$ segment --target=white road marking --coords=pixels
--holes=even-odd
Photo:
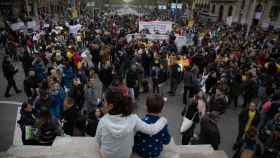
[[[14,131],[13,141],[13,145],[23,145],[22,140],[21,138],[22,134],[19,124],[17,122],[20,118],[21,117],[20,113],[21,109],[21,107],[18,107],[17,109],[17,113]]]
[[[22,103],[23,102],[10,101],[0,101],[0,104],[9,104],[16,105],[20,106]]]
[[[13,140],[13,145],[23,145],[22,141],[21,136],[22,135],[20,127],[17,122],[20,118],[21,117],[20,113],[21,107],[20,107],[22,103],[21,102],[11,101],[0,101],[0,104],[5,104],[16,105],[20,106],[17,109],[17,113],[15,123],[14,133]]]

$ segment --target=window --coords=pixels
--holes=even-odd
[[[231,5],[228,11],[228,15],[229,17],[232,16],[233,8]]]
[[[245,0],[242,0],[241,9],[244,9],[245,7]]]
[[[279,16],[279,12],[280,6],[272,6],[270,12],[270,18],[272,21],[276,21],[277,20]]]
[[[212,7],[212,11],[210,11],[214,14],[216,9],[216,5],[214,4]]]

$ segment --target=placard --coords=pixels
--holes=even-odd
[[[23,29],[25,29],[26,28],[23,22],[16,22],[18,23],[14,23],[10,25],[10,26],[13,31],[17,31]]]
[[[165,35],[153,34],[144,34],[146,35],[138,34],[128,34],[126,38],[127,38],[128,43],[129,42],[133,39],[132,38],[133,35],[135,39],[139,39],[143,38],[148,39],[152,41],[158,40],[160,41],[167,40],[169,39],[169,35]],[[186,36],[182,36],[176,35],[175,45],[176,43],[176,45],[179,49],[185,45],[190,45],[192,44],[192,40],[187,40],[187,37]]]
[[[150,33],[154,34],[155,33],[157,32],[161,34],[166,34],[164,33],[171,32],[172,30],[172,26],[173,22],[169,21],[154,21],[148,22],[140,21],[139,24],[139,32],[140,32],[145,29],[148,29]]]

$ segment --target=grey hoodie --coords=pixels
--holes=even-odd
[[[138,131],[151,135],[157,134],[159,132],[164,128],[168,121],[164,118],[159,119],[156,123],[151,125],[147,124],[140,119],[137,115],[133,114],[127,117],[122,117],[119,115],[114,115],[106,114],[100,121],[98,125],[96,135],[96,139],[102,153],[108,158],[129,158],[132,152],[132,148],[134,143],[134,136],[136,131]]]

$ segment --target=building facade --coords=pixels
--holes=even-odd
[[[18,18],[25,17],[37,17],[38,15],[47,14],[64,14],[64,12],[69,5],[68,0],[0,0],[0,12],[3,17],[20,17]]]
[[[193,0],[193,9],[199,10],[205,15],[213,21],[221,21],[226,22],[230,24],[234,22],[251,25],[259,25],[263,27],[267,27],[270,25],[276,27],[280,27],[280,0]]]

